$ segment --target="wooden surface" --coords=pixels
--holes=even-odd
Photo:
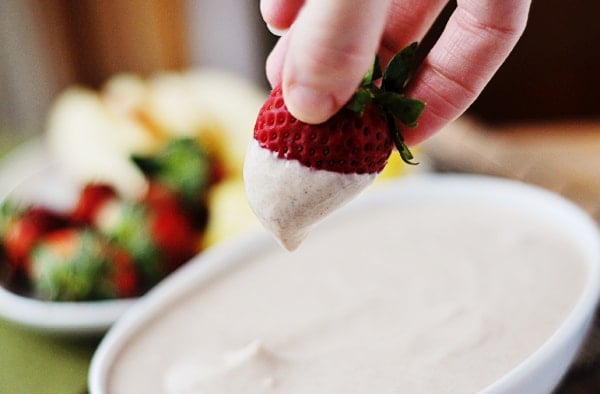
[[[428,155],[440,170],[481,173],[495,175],[529,182],[557,192],[572,200],[600,221],[600,122],[580,121],[522,124],[493,128],[468,118],[461,118],[429,140],[424,146]]]
[[[60,78],[59,89],[74,83],[98,87],[116,72],[132,72],[146,74],[162,70],[180,70],[188,64],[188,42],[184,0],[107,0],[103,1],[91,0],[55,0],[47,2],[21,2],[19,17],[32,26],[29,43],[36,51],[29,50],[22,59],[26,65],[40,63],[40,67],[49,69],[54,74],[46,76],[50,84],[52,78]],[[21,82],[18,87],[25,88]]]

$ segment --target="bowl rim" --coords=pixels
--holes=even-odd
[[[576,225],[586,237],[572,238],[585,253],[585,263],[588,269],[586,282],[582,285],[582,290],[572,309],[561,323],[539,348],[482,391],[487,392],[502,392],[543,365],[583,326],[586,332],[600,296],[600,231],[595,221],[579,207],[565,198],[546,189],[519,181],[486,175],[464,174],[417,174],[390,181],[384,186],[373,186],[374,191],[351,202],[326,220],[338,220],[358,209],[363,209],[368,205],[402,195],[413,198],[432,197],[443,195],[447,198],[472,198],[474,193],[479,197],[508,204],[531,201],[527,205],[540,215],[543,210],[552,213],[549,220],[565,220],[572,225]],[[216,245],[195,258],[168,278],[157,285],[115,323],[101,341],[92,358],[88,375],[88,387],[91,394],[103,393],[114,361],[121,351],[122,347],[141,327],[177,298],[200,286],[214,275],[225,271],[231,266],[242,263],[242,256],[258,253],[265,248],[275,246],[271,236],[263,232],[248,235]]]
[[[64,335],[68,334],[86,336],[100,335],[106,332],[115,321],[122,315],[137,301],[133,298],[129,299],[99,300],[95,301],[60,302],[46,301],[19,295],[0,286],[0,314],[3,318],[33,330],[55,334]]]

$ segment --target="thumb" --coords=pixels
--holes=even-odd
[[[288,34],[288,45],[283,65],[282,84],[284,99],[289,110],[296,118],[307,123],[320,123],[325,121],[341,108],[349,100],[372,63],[383,32],[390,0],[366,0],[357,2],[344,0],[307,0]]]

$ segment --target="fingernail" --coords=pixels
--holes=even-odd
[[[332,95],[325,93],[303,85],[292,85],[288,90],[285,100],[288,108],[294,117],[306,123],[321,123],[325,121],[335,113],[335,101]]]
[[[273,35],[278,36],[282,36],[290,30],[288,29],[278,28],[271,25],[267,23],[266,25],[268,29]]]

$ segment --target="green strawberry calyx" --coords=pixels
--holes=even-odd
[[[413,161],[414,158],[397,126],[397,121],[408,127],[415,127],[426,105],[421,101],[407,97],[404,93],[405,88],[413,67],[413,61],[419,44],[413,42],[393,57],[383,73],[377,56],[372,66],[365,76],[361,84],[348,104],[347,108],[362,115],[368,105],[373,104],[380,108],[386,117],[390,133],[395,145],[399,152],[403,161],[410,165],[419,164]],[[375,83],[381,79],[380,85]]]

